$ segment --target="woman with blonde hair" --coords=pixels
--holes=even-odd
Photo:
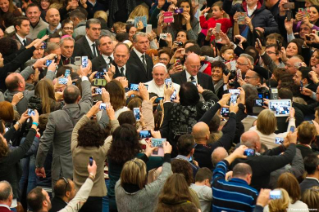
[[[315,186],[311,188],[304,191],[306,192],[303,193],[302,200],[303,202],[308,205],[309,211],[319,211],[319,186]]]
[[[260,138],[261,143],[264,143],[269,149],[272,148],[276,147],[282,144],[278,140],[278,138],[282,138],[284,139],[292,126],[295,127],[295,112],[294,108],[291,107],[289,117],[288,116],[289,122],[287,132],[281,133],[276,134],[275,132],[277,129],[277,121],[274,113],[269,109],[265,109],[259,113],[257,120],[257,125],[249,129],[256,132],[257,132]]]
[[[104,11],[99,10],[101,11],[97,11],[94,13],[94,17],[92,18],[97,18],[95,19],[99,18],[103,19],[106,23],[108,19],[107,13]]]
[[[164,158],[163,169],[161,173],[157,179],[153,182],[146,185],[147,180],[146,163],[154,148],[148,148],[151,146],[147,146],[147,149],[145,153],[145,157],[142,157],[143,160],[137,158],[127,161],[124,165],[121,173],[120,180],[116,183],[115,188],[115,194],[117,206],[118,211],[154,211],[155,206],[154,202],[156,202],[167,178],[172,174],[170,160],[170,154],[172,150],[172,146],[167,142],[163,143],[164,154]]]
[[[137,17],[146,16],[147,21],[148,23],[149,15],[149,11],[148,7],[142,4],[139,5],[135,7],[135,8],[130,14],[128,19],[130,19],[134,20],[136,16]]]
[[[286,190],[281,188],[280,189],[273,190],[275,191],[279,191],[278,190],[281,192],[281,197],[277,199],[274,199],[270,200],[268,205],[264,208],[264,212],[266,211],[273,212],[287,212],[288,210],[289,205],[290,201],[290,198]]]
[[[301,192],[299,184],[295,176],[290,173],[286,172],[282,173],[278,179],[277,184],[277,188],[280,188],[285,190],[289,196],[289,200],[288,211],[295,211],[308,212],[309,210],[307,205],[301,201],[300,202],[301,196]],[[264,210],[264,211],[269,211],[268,206],[266,206]]]

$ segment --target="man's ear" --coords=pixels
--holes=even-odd
[[[65,195],[68,199],[70,197],[71,191],[66,191]]]

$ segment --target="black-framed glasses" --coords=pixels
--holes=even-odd
[[[67,179],[64,177],[61,178],[64,180],[65,184],[65,193],[68,191],[69,183],[68,179]]]

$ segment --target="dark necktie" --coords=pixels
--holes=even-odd
[[[147,66],[145,58],[145,57],[144,53],[141,57],[142,57],[142,62],[147,73]]]
[[[113,60],[112,61],[112,57],[109,56],[108,58],[109,60],[109,64],[112,64]]]
[[[124,67],[122,67],[121,66],[120,71],[121,76],[125,76],[124,71]]]
[[[23,41],[23,45],[26,46],[27,44],[25,38]]]
[[[97,56],[96,51],[95,45],[96,47],[95,43],[92,44],[93,50],[93,57],[96,57]]]
[[[195,81],[195,80],[194,76],[191,76],[190,79],[191,81]]]
[[[63,65],[66,65],[70,63],[68,58],[66,58],[63,63]]]

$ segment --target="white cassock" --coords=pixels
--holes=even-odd
[[[148,86],[148,92],[150,93],[154,93],[159,97],[164,97],[164,88],[165,82],[163,85],[159,86],[156,84],[154,80],[152,80],[143,84],[149,85]],[[180,87],[180,85],[175,83],[173,83],[173,86],[176,91],[176,93],[179,93]]]

